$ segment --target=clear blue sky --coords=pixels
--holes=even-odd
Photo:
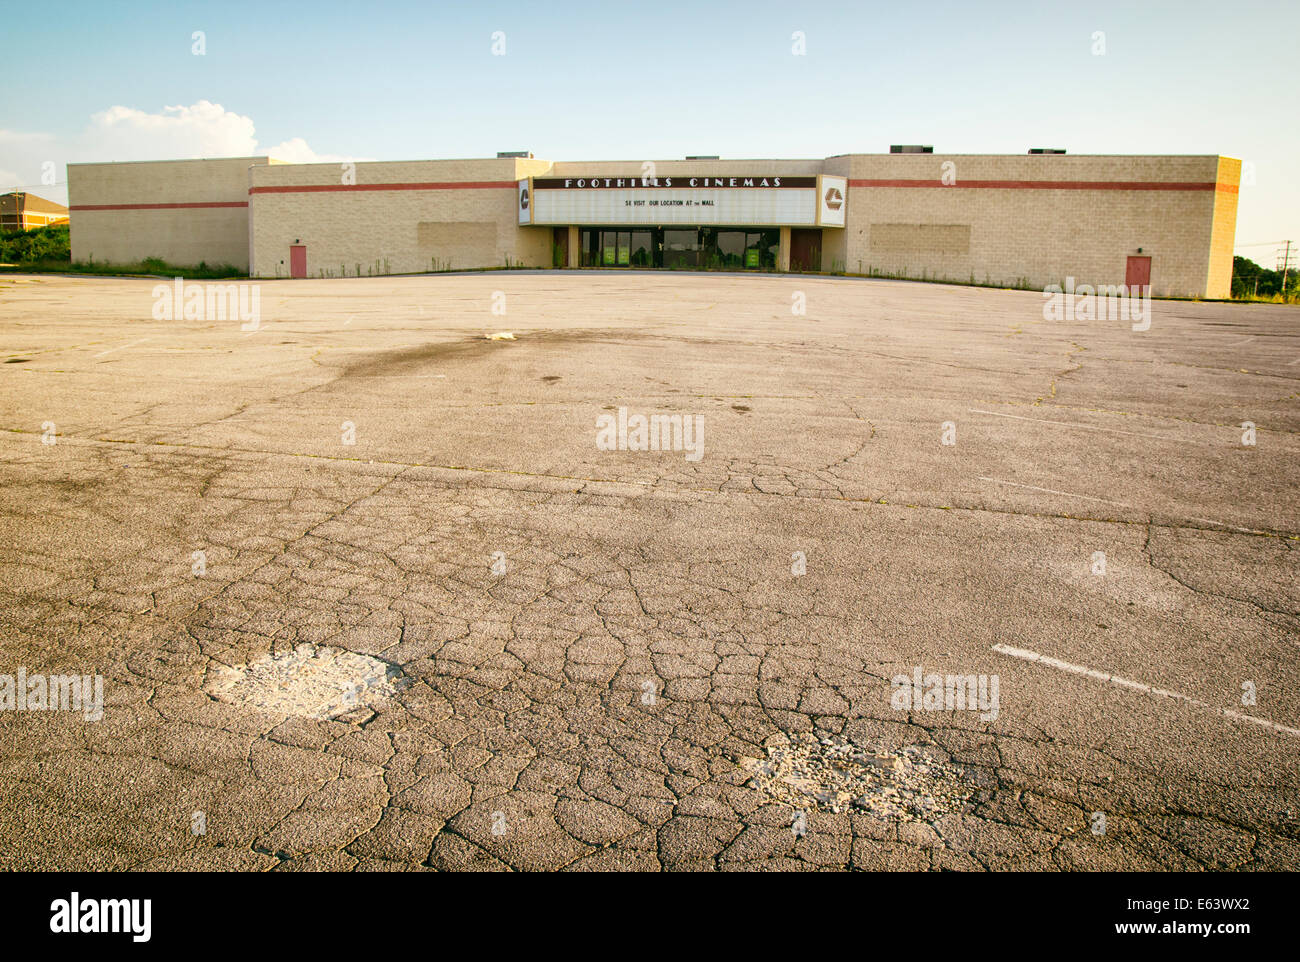
[[[1300,42],[1300,2],[1150,2],[826,3],[702,2],[692,3],[281,3],[7,3],[1,18],[7,62],[0,97],[0,181],[39,184],[39,157],[57,153],[61,182],[66,161],[113,159],[129,148],[91,128],[91,117],[116,105],[137,111],[134,143],[150,145],[149,115],[207,100],[252,123],[260,149],[302,138],[316,155],[392,159],[492,156],[497,150],[526,149],[550,159],[649,159],[713,152],[726,157],[821,157],[836,153],[886,151],[890,143],[932,143],[938,153],[1021,153],[1031,146],[1062,146],[1074,153],[1219,153],[1253,162],[1256,184],[1242,190],[1237,240],[1241,244],[1300,236],[1300,188],[1295,181],[1298,139],[1294,117]],[[807,55],[791,55],[791,33],[805,31]],[[506,56],[492,56],[492,32],[505,31]],[[206,33],[206,55],[193,56],[191,33]],[[1097,30],[1105,32],[1105,55],[1092,53]]]

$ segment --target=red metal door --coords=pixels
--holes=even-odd
[[[306,247],[301,245],[290,245],[290,274],[291,278],[307,278]]]
[[[1126,286],[1130,291],[1136,287],[1143,288],[1150,286],[1151,264],[1151,256],[1129,256],[1127,260],[1126,277]]]

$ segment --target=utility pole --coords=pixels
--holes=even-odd
[[[1289,251],[1293,242],[1288,239],[1285,243],[1284,255],[1281,274],[1281,287],[1280,292],[1285,300],[1286,290],[1286,280],[1289,263]]]

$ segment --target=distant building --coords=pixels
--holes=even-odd
[[[68,165],[72,259],[128,264],[153,255],[175,265],[230,264],[261,278],[364,276],[500,266],[840,272],[1040,288],[1063,284],[1140,286],[1157,295],[1229,297],[1241,162],[1221,156],[1087,156],[1041,147],[1026,155],[935,154],[930,147],[899,147],[889,154],[848,154],[819,159],[552,161],[521,155],[476,160],[287,164],[266,157]]]
[[[68,223],[69,218],[68,208],[33,194],[15,191],[0,196],[0,231],[16,231]]]

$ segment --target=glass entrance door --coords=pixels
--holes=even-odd
[[[583,249],[588,255],[584,260],[584,266],[597,266],[606,267],[629,266],[630,262],[631,232],[608,229],[583,229],[584,238]]]
[[[601,231],[601,251],[602,255],[601,264],[606,267],[617,266],[619,262],[619,231]],[[622,251],[626,257],[627,241],[623,241]]]
[[[679,268],[775,271],[780,231],[776,228],[660,227],[629,228],[581,227],[580,232],[580,264],[585,267]]]
[[[627,265],[635,267],[650,267],[655,266],[655,249],[654,232],[648,229],[631,231],[628,236],[628,258]]]
[[[582,266],[619,267],[657,267],[655,231],[651,229],[627,230],[596,228],[582,228],[581,233]]]

